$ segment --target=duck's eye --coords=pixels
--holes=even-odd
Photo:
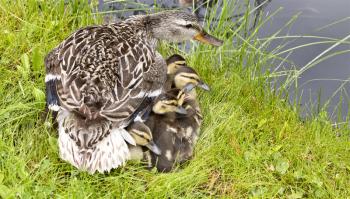
[[[188,24],[184,26],[189,29],[194,27],[193,26],[192,24]]]

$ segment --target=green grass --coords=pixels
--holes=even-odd
[[[100,197],[113,198],[201,198],[206,197],[251,198],[345,198],[350,196],[350,142],[347,128],[335,129],[324,112],[309,120],[302,122],[297,114],[298,107],[289,105],[279,92],[270,89],[266,83],[269,77],[282,75],[278,73],[261,72],[277,55],[263,51],[267,44],[273,37],[262,40],[257,38],[257,30],[253,30],[251,34],[247,34],[250,22],[250,10],[235,25],[222,20],[212,33],[225,40],[225,45],[217,49],[192,43],[196,46],[187,56],[188,61],[211,86],[211,92],[199,94],[204,117],[204,122],[200,139],[195,152],[195,158],[184,167],[168,174],[161,174],[154,171],[146,171],[140,164],[130,163],[107,174],[89,175],[76,169],[58,157],[57,132],[47,126],[41,116],[44,106],[44,70],[43,59],[46,54],[72,32],[78,28],[91,24],[101,23],[99,17],[91,14],[89,6],[85,4],[71,3],[65,6],[61,1],[12,1],[0,0],[0,80],[0,198],[96,198]],[[161,44],[161,52],[165,56],[182,51],[172,46]],[[222,13],[228,14],[232,7],[226,2]]]

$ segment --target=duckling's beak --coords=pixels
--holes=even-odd
[[[189,92],[196,87],[195,86],[193,83],[189,83],[185,85],[183,89],[184,93],[188,93]]]
[[[210,91],[210,87],[202,81],[200,81],[198,85],[199,88],[201,88],[206,91]]]
[[[178,108],[177,106],[176,113],[183,114],[187,114],[187,110],[184,108],[180,106]]]
[[[150,141],[146,146],[147,148],[151,150],[151,151],[157,155],[161,155],[161,151],[159,147],[152,141]]]
[[[223,43],[223,41],[218,39],[215,37],[211,35],[210,35],[204,31],[201,32],[196,35],[195,35],[193,39],[196,40],[197,40],[203,43],[213,45],[218,47],[222,45]]]

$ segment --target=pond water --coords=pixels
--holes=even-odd
[[[278,36],[293,36],[310,35],[338,39],[342,39],[346,37],[350,34],[350,0],[286,0],[282,1],[278,0],[258,0],[249,2],[255,6],[263,3],[261,17],[266,18],[279,8],[284,8],[274,16],[260,29],[259,36],[262,38],[273,34],[282,27],[294,16],[299,13],[299,16],[292,26],[281,32]],[[298,79],[298,90],[292,88],[289,90],[291,103],[296,99],[302,108],[302,115],[305,116],[311,113],[317,113],[318,104],[322,105],[329,100],[329,105],[327,110],[332,119],[337,120],[344,120],[348,114],[350,96],[347,92],[350,86],[347,82],[350,78],[350,53],[348,52],[328,59],[312,67],[301,74]],[[179,7],[179,0],[137,0],[127,1],[123,3],[110,3],[100,0],[99,11],[104,12],[110,11],[115,12],[110,16],[110,20],[127,17],[134,14],[145,13],[145,10],[153,9],[156,3],[158,7],[169,8],[175,8]],[[312,60],[334,44],[332,43],[314,45],[298,49],[289,54],[282,55],[288,58],[293,64],[275,63],[277,66],[283,66],[278,70],[289,70],[294,68],[299,69],[306,65]],[[293,38],[285,40],[277,40],[271,43],[269,49],[274,51],[274,48],[282,43],[288,42],[286,49],[314,42],[325,41],[324,39],[310,38]],[[350,50],[350,43],[339,45],[324,55],[326,55],[344,50]],[[206,6],[202,6],[196,12],[200,18],[204,16]],[[342,19],[348,19],[328,27],[325,26]],[[215,5],[214,0],[210,0],[210,6]],[[126,9],[130,10],[127,12],[117,12]],[[242,4],[248,2],[243,0],[238,2]],[[199,6],[204,1],[199,1]],[[346,41],[350,42],[349,37]],[[216,3],[221,1],[217,0]]]
[[[300,13],[300,15],[289,30],[281,33],[280,36],[285,35],[309,35],[342,39],[346,37],[350,34],[350,0],[291,0],[279,1],[275,0],[268,4],[264,9],[265,18],[271,14],[271,13],[281,7],[284,9],[271,19],[260,31],[260,37],[265,37],[270,35],[286,24],[295,14]],[[291,91],[291,100],[301,97],[300,103],[304,109],[304,115],[311,112],[311,104],[324,103],[331,98],[328,108],[329,115],[335,120],[344,119],[348,114],[349,105],[348,103],[350,99],[348,93],[350,86],[346,81],[350,79],[350,52],[344,54],[335,56],[324,61],[318,64],[301,74],[298,80],[299,89],[296,93],[294,88]],[[334,43],[328,44],[320,44],[298,49],[293,52],[287,57],[296,65],[296,69],[304,66],[328,48],[332,46]],[[291,39],[287,42],[292,42],[285,48],[289,48],[309,43],[326,40],[311,38],[299,38],[294,40]],[[326,55],[344,50],[350,50],[350,43],[342,44],[330,51]],[[347,20],[320,30],[318,29],[342,19],[347,19]],[[271,49],[282,41],[272,42]],[[332,98],[338,88],[339,92]],[[346,41],[350,42],[349,37]],[[287,65],[286,68],[291,67]]]

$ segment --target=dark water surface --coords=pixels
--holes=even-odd
[[[299,17],[291,26],[280,33],[279,36],[296,36],[307,35],[327,37],[338,39],[343,39],[350,34],[350,0],[266,0],[258,0],[254,1],[250,1],[252,7],[257,6],[262,3],[264,5],[260,16],[265,19],[278,9],[283,7],[283,10],[274,15],[260,30],[259,34],[260,38],[268,37],[273,34],[286,24],[292,17],[299,13]],[[344,120],[348,114],[350,98],[347,92],[350,88],[350,86],[347,82],[350,78],[350,53],[338,55],[324,61],[312,67],[301,74],[298,79],[298,90],[292,88],[288,90],[290,94],[290,101],[293,102],[297,99],[302,108],[302,115],[306,115],[319,112],[320,107],[329,100],[328,113],[335,120]],[[99,12],[114,12],[110,15],[110,20],[114,20],[136,14],[143,14],[155,7],[170,8],[178,8],[179,4],[178,0],[131,0],[123,3],[101,3],[99,7]],[[279,66],[278,70],[284,70],[299,69],[307,64],[321,53],[334,44],[334,43],[314,45],[295,50],[290,54],[288,54],[288,60],[292,61],[292,64],[281,63],[273,63]],[[272,50],[277,46],[286,42],[290,43],[284,48],[286,49],[305,44],[325,40],[313,38],[292,38],[294,39],[277,40],[271,43],[269,49]],[[350,50],[350,44],[341,44],[326,54],[326,55],[343,50]],[[205,15],[206,9],[206,4],[195,12],[201,19]],[[319,30],[321,28],[325,26],[341,19],[347,19],[342,22]],[[216,3],[212,0],[208,7],[218,5],[222,0],[217,0]],[[232,0],[233,3],[245,5],[247,1],[241,0],[236,2]],[[233,10],[231,14],[236,15],[241,14],[242,10],[238,11]],[[118,12],[125,9],[130,10],[126,12]],[[198,5],[203,5],[203,1],[199,1]],[[346,42],[350,42],[349,38]],[[283,57],[287,56],[285,53]]]
[[[350,0],[275,0],[266,6],[264,12],[264,17],[268,16],[274,11],[281,7],[284,9],[273,17],[260,31],[260,37],[268,36],[275,32],[286,24],[296,13],[301,13],[288,31],[284,31],[280,36],[287,35],[309,35],[327,37],[342,39],[350,35]],[[312,110],[311,104],[317,105],[318,101],[322,105],[331,98],[328,109],[329,116],[334,120],[345,119],[348,114],[349,104],[350,98],[347,92],[350,88],[348,81],[350,77],[350,52],[344,54],[335,56],[318,64],[301,74],[298,80],[299,89],[296,93],[294,88],[291,91],[291,100],[301,97],[300,103],[304,109],[304,114],[319,110]],[[315,45],[308,47],[297,49],[287,58],[293,62],[298,70],[335,43],[327,44]],[[300,38],[295,40],[289,39],[288,42],[292,42],[286,47],[289,48],[313,42],[322,41],[326,41],[321,39],[307,38]],[[342,44],[335,48],[326,55],[339,51],[346,50],[350,50],[350,43],[346,44]],[[320,30],[319,29],[329,24],[347,18],[347,20]],[[272,42],[271,49],[273,49],[274,45],[278,45],[281,41]],[[332,95],[341,87],[343,88],[332,98]],[[285,64],[285,69],[289,69],[290,65]],[[346,40],[350,42],[350,38]]]

